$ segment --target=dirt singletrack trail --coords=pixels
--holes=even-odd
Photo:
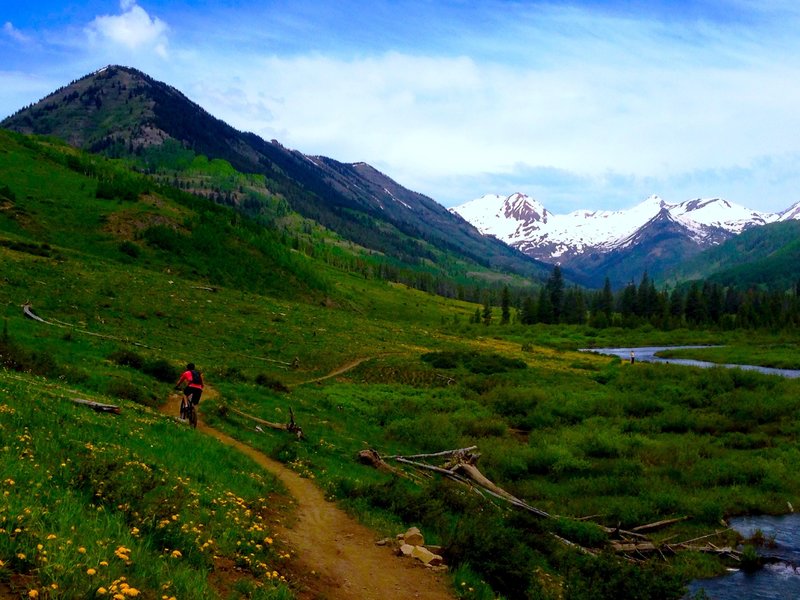
[[[284,540],[296,553],[293,582],[295,595],[304,600],[451,600],[455,598],[450,588],[447,576],[429,571],[414,559],[397,557],[389,546],[377,546],[375,533],[359,523],[324,497],[320,489],[311,481],[302,477],[282,464],[249,446],[203,423],[201,413],[198,425],[199,431],[237,449],[278,478],[288,490],[296,504],[292,527],[278,525],[275,538]],[[162,413],[175,417],[178,411],[178,400],[174,398],[159,409]],[[207,388],[207,397],[213,397],[215,391]]]
[[[337,376],[353,369],[372,358],[373,357],[365,357],[357,359],[345,364],[326,375],[312,379],[295,383],[288,386],[291,388],[312,383],[320,382]]]

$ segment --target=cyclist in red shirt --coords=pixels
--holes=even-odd
[[[203,390],[203,381],[202,374],[196,368],[194,363],[189,363],[186,367],[186,371],[181,375],[174,389],[179,390],[181,386],[185,381],[187,384],[183,391],[186,403],[190,401],[194,405],[199,404],[201,395]]]

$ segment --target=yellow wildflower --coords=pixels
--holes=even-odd
[[[180,558],[182,557],[182,553],[178,550],[177,549],[172,551],[171,556],[174,558]]]
[[[90,568],[86,570],[87,575],[92,576],[96,574],[96,570],[94,568]]]
[[[39,594],[37,590],[35,589],[33,589],[28,592],[28,597],[31,598],[38,598]]]
[[[107,589],[105,587],[102,587],[98,588],[96,593],[99,595],[104,595],[107,593]]]
[[[85,547],[82,547],[82,546],[78,548],[77,551],[82,554],[86,553],[86,551]]]

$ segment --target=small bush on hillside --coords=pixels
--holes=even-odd
[[[232,382],[247,382],[247,377],[240,367],[236,366],[227,366],[222,372],[222,377],[225,381]]]
[[[11,370],[50,377],[62,375],[62,371],[57,364],[53,356],[48,351],[32,351],[16,343],[7,333],[5,328],[3,334],[0,338],[0,367]]]
[[[106,387],[106,393],[110,396],[127,400],[139,403],[144,403],[145,396],[144,392],[141,388],[130,382],[119,380],[111,380]]]
[[[144,373],[153,377],[159,381],[167,383],[172,383],[176,381],[180,375],[179,370],[167,361],[163,359],[155,359],[155,360],[145,362],[143,366],[139,369]]]
[[[526,363],[520,359],[513,359],[494,353],[466,352],[434,352],[425,354],[421,357],[423,361],[430,363],[434,368],[453,369],[462,366],[472,373],[487,375],[518,369],[523,369],[527,367]]]
[[[289,392],[289,388],[280,381],[270,375],[261,373],[256,376],[255,381],[258,385],[271,389],[275,391],[284,393]]]
[[[128,366],[137,370],[141,370],[145,362],[144,358],[137,353],[126,349],[120,349],[115,351],[109,356],[109,360],[121,366]]]
[[[146,229],[142,235],[147,244],[158,249],[173,253],[179,251],[184,241],[184,236],[171,228],[163,225],[156,225]]]
[[[421,359],[436,368],[447,369],[456,369],[460,363],[459,357],[459,353],[455,352],[435,352],[422,355]]]
[[[121,366],[126,366],[135,369],[156,379],[162,382],[171,383],[176,381],[180,374],[178,370],[167,361],[162,359],[147,360],[139,354],[133,351],[126,349],[119,349],[110,354],[108,359]]]
[[[139,246],[129,240],[125,240],[119,244],[118,248],[122,253],[127,255],[133,258],[137,258],[141,255],[141,250]]]

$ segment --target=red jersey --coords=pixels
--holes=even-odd
[[[193,388],[203,389],[203,383],[202,376],[200,372],[196,370],[186,370],[181,376],[179,380],[177,385],[180,386],[184,381],[188,382],[188,387]]]

